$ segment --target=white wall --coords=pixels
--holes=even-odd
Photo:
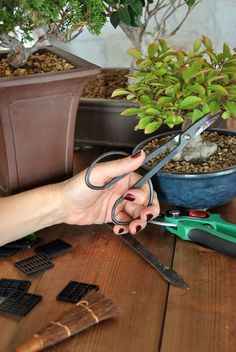
[[[202,0],[200,4],[196,6],[178,33],[168,41],[176,48],[188,49],[192,41],[204,34],[208,36],[212,39],[214,46],[216,50],[221,50],[223,42],[227,42],[232,47],[236,47],[236,0]],[[57,43],[58,46],[66,47],[68,51],[72,52],[89,61],[97,64],[102,67],[129,67],[130,59],[126,52],[128,48],[133,46],[124,34],[119,28],[115,29],[108,23],[103,30],[101,36],[94,36],[86,32],[82,33],[76,40],[66,45]],[[178,23],[177,19],[172,20]]]

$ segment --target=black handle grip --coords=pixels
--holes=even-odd
[[[236,243],[228,241],[224,239],[211,234],[211,233],[198,229],[193,229],[189,231],[188,236],[191,241],[204,245],[208,247],[216,250],[224,254],[228,255],[232,257],[236,257]]]

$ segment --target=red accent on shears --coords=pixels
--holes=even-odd
[[[205,211],[197,210],[192,210],[190,211],[189,211],[188,215],[192,217],[206,218],[208,216],[206,212]]]

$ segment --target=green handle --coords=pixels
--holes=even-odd
[[[230,223],[226,221],[218,214],[212,214],[206,218],[182,217],[166,217],[166,221],[175,223],[177,226],[176,228],[168,227],[167,228],[169,231],[175,234],[184,240],[193,241],[207,246],[228,255],[236,257],[236,224]]]

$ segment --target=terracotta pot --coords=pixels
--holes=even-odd
[[[100,68],[62,50],[51,46],[40,49],[39,52],[52,52],[64,58],[77,68],[69,71],[4,78],[0,78],[0,159],[1,163],[0,170],[0,194],[10,194],[45,184],[66,179],[72,175],[73,157],[74,133],[79,98],[84,87],[92,76],[100,73]],[[6,52],[0,54],[0,58],[6,56]]]

